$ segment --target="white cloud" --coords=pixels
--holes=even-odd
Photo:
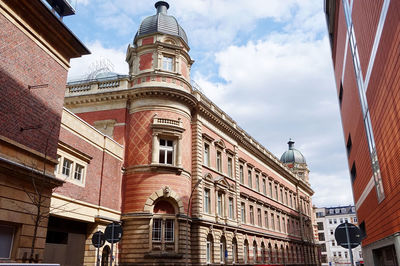
[[[348,181],[349,177],[340,126],[338,105],[335,92],[329,46],[327,38],[319,39],[314,35],[320,34],[319,30],[306,34],[294,29],[294,32],[272,33],[263,40],[249,41],[244,45],[232,45],[214,55],[218,68],[218,76],[223,78],[225,82],[212,82],[199,73],[194,73],[193,77],[200,84],[206,95],[237,121],[239,125],[243,128],[270,150],[278,157],[287,149],[286,143],[289,137],[294,138],[298,148],[305,155],[311,171],[310,175],[311,183],[316,190],[315,203],[319,205],[329,205],[348,204],[352,203],[351,188]],[[329,193],[329,187],[332,182],[344,188],[335,190],[336,194]],[[319,18],[323,23],[323,17]]]
[[[343,178],[344,176],[348,176],[348,172],[338,172],[334,175],[327,175],[323,173],[314,173],[310,180],[311,185],[315,191],[313,198],[313,204],[319,207],[343,206],[345,205],[354,204],[353,199],[350,182],[350,178]]]
[[[323,10],[323,2],[319,0],[244,0],[170,0],[169,14],[175,16],[188,35],[191,48],[191,55],[196,62],[193,67],[192,76],[202,88],[205,94],[234,119],[243,128],[278,157],[287,149],[286,143],[289,137],[295,138],[296,145],[305,155],[311,171],[310,175],[311,183],[316,192],[314,202],[319,205],[329,205],[348,204],[352,202],[347,165],[333,76],[329,45],[326,35],[326,26]],[[155,14],[154,1],[108,0],[78,0],[88,9],[87,13],[97,12],[90,22],[94,22],[98,27],[92,38],[98,40],[103,32],[113,30],[114,36],[105,35],[101,42],[92,40],[88,45],[93,54],[80,59],[72,60],[70,77],[86,73],[89,66],[100,58],[108,58],[115,66],[115,72],[127,73],[128,67],[125,61],[126,44],[121,43],[122,47],[104,47],[108,39],[124,37],[124,41],[131,41],[140,23],[145,17]],[[336,188],[333,196],[331,188]]]
[[[86,45],[91,52],[90,55],[83,56],[83,57],[71,60],[71,67],[68,73],[68,78],[71,79],[80,78],[88,74],[88,71],[92,68],[93,64],[102,60],[108,60],[112,63],[113,67],[113,71],[120,74],[128,74],[128,65],[125,61],[126,51],[126,47],[121,47],[117,49],[104,47],[99,41],[95,41]]]

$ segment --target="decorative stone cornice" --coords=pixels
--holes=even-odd
[[[93,94],[65,97],[65,105],[67,106],[77,104],[75,105],[82,104],[93,103],[108,102],[116,100],[131,99],[136,99],[152,97],[164,98],[173,99],[182,103],[186,104],[191,109],[196,107],[197,101],[194,96],[188,93],[181,90],[171,88],[159,87],[144,87],[144,88],[117,90],[108,92]]]

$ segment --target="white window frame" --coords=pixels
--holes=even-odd
[[[171,55],[167,54],[163,54],[162,57],[162,64],[161,69],[165,71],[174,72],[174,67],[175,57]]]
[[[211,214],[211,201],[210,197],[211,193],[211,190],[207,188],[205,188],[204,191],[204,213]]]
[[[74,172],[74,173],[73,177],[75,181],[81,182],[82,178],[83,180],[84,170],[86,168],[78,163],[75,163]],[[78,175],[78,179],[77,177]]]
[[[84,187],[86,182],[86,176],[88,164],[90,161],[88,157],[87,160],[82,160],[81,157],[79,158],[63,149],[58,148],[57,153],[58,159],[61,164],[55,168],[55,176],[58,178],[82,187]],[[63,174],[64,164],[65,159],[66,160],[71,162],[69,175],[67,175]],[[77,169],[81,167],[82,168],[81,170],[81,174],[80,179],[76,179],[75,177]]]
[[[73,161],[69,159],[64,157],[62,161],[62,169],[61,171],[62,175],[68,178],[70,177],[72,172],[73,172],[73,167],[74,163]],[[66,167],[66,162],[69,165],[67,166]]]
[[[210,144],[206,142],[204,142],[203,147],[203,164],[207,166],[210,166]]]
[[[162,240],[162,222],[163,224],[162,218],[155,218],[153,219],[152,230],[152,242],[161,242]],[[154,238],[157,232],[158,236],[159,234],[159,238]],[[157,223],[157,228],[155,225],[156,221]]]
[[[240,164],[239,169],[239,180],[240,184],[244,184],[244,165],[242,164]]]
[[[234,219],[234,201],[233,197],[229,197],[228,199],[228,203],[229,207],[227,208],[229,208],[228,213],[230,214],[228,214],[230,219]]]
[[[220,192],[218,192],[217,195],[217,214],[219,217],[223,217],[223,194]]]
[[[228,177],[233,177],[233,160],[231,156],[228,156],[227,162],[228,172],[227,170]]]
[[[175,151],[175,149],[174,140],[162,137],[160,137],[159,140],[159,152],[158,150],[159,156],[159,164],[172,165],[174,165]],[[168,160],[168,154],[171,154],[171,160],[169,163]],[[161,142],[165,142],[165,145],[162,145]],[[164,162],[161,161],[162,157],[164,157],[163,160]],[[162,152],[164,152],[164,156],[162,156]]]
[[[216,151],[216,171],[220,172],[221,174],[222,172],[222,151],[218,149]]]
[[[246,204],[243,202],[241,202],[241,221],[242,223],[246,223]]]

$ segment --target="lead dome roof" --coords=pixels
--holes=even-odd
[[[289,147],[288,150],[283,153],[280,159],[281,162],[284,163],[293,163],[306,164],[306,161],[304,155],[298,150],[294,148],[294,144],[295,142],[290,139],[288,143]]]
[[[134,44],[138,38],[147,35],[155,33],[162,33],[171,35],[179,37],[188,45],[188,41],[186,33],[183,29],[178,23],[175,17],[166,14],[169,7],[168,3],[164,1],[159,1],[155,3],[155,7],[157,10],[157,14],[146,18],[143,20],[136,34],[134,40]]]

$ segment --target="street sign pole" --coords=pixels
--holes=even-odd
[[[99,266],[100,264],[100,258],[99,247],[97,247],[97,255],[96,266]],[[102,242],[101,241],[101,234],[98,234],[98,243]]]
[[[345,226],[347,241],[348,247],[351,263],[352,266],[354,266],[353,254],[352,251],[349,232],[348,226],[348,222],[346,220],[345,225]]]
[[[111,247],[110,262],[110,266],[112,266],[113,262],[113,257],[114,259],[113,252],[114,236],[114,224],[112,224],[112,228],[111,241]]]
[[[92,239],[92,244],[97,248],[96,265],[97,266],[101,265],[100,264],[100,253],[99,248],[103,246],[105,242],[105,237],[103,233],[100,230],[93,234]]]

